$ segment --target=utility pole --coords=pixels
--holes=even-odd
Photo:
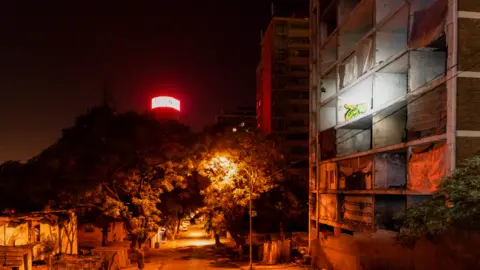
[[[249,231],[250,236],[249,245],[249,255],[250,265],[249,269],[252,270],[253,268],[252,256],[253,252],[252,243],[252,236],[253,238],[252,231],[252,193],[253,189],[252,184],[252,179],[250,179],[250,183],[249,202]]]

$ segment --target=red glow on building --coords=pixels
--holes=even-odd
[[[159,96],[151,99],[151,109],[164,108],[171,108],[178,111],[181,111],[180,102],[179,100],[172,97],[166,96]]]
[[[262,63],[263,71],[261,74],[262,78],[260,88],[260,99],[261,105],[260,112],[260,119],[261,125],[260,127],[265,134],[268,134],[272,132],[272,92],[272,84],[271,80],[272,76],[272,49],[273,45],[274,37],[272,33],[272,25],[270,25],[266,31],[263,39],[262,50]]]

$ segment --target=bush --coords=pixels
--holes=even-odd
[[[429,198],[422,203],[408,208],[402,217],[397,218],[401,221],[402,227],[400,232],[397,236],[397,241],[405,245],[414,245],[418,239],[425,237],[431,240],[451,229],[457,229],[465,231],[478,231],[480,227],[480,187],[480,156],[476,156],[468,160],[460,167],[455,170],[451,176],[444,178],[437,191]]]

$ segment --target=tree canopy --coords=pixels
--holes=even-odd
[[[213,139],[207,139],[205,150],[202,154],[198,169],[200,174],[210,179],[211,184],[207,187],[203,191],[208,228],[217,233],[226,229],[234,235],[241,230],[239,221],[243,218],[245,208],[248,204],[249,198],[256,199],[262,194],[271,189],[283,178],[279,169],[282,164],[282,156],[278,151],[274,141],[268,139],[258,132],[232,132]]]
[[[259,212],[277,215],[277,220],[290,219],[302,211],[303,204],[294,194],[293,187],[284,183],[282,169],[285,165],[276,140],[269,138],[258,132],[240,129],[236,133],[224,127],[207,129],[201,138],[186,126],[174,121],[159,121],[152,115],[133,112],[119,113],[106,105],[90,110],[76,119],[73,126],[63,129],[59,140],[25,164],[13,161],[2,163],[0,173],[0,185],[5,196],[0,196],[0,208],[14,208],[19,211],[39,210],[46,205],[53,207],[73,207],[86,208],[95,215],[101,215],[100,221],[125,220],[132,239],[132,246],[146,240],[148,233],[160,225],[177,229],[181,219],[201,207],[205,210],[208,228],[217,231],[229,230],[233,235],[244,230],[246,207],[251,196]]]
[[[116,113],[113,109],[103,106],[91,110],[86,114],[77,118],[74,126],[63,130],[61,138],[53,145],[24,165],[13,163],[4,164],[5,172],[0,177],[1,183],[18,192],[15,196],[21,197],[24,201],[29,201],[28,206],[42,207],[50,200],[55,200],[58,206],[76,207],[97,207],[106,216],[127,221],[127,227],[134,241],[146,240],[147,232],[155,229],[162,217],[158,206],[161,194],[172,190],[176,187],[187,189],[186,179],[191,175],[193,164],[188,158],[196,137],[189,128],[175,121],[159,121],[149,114],[139,114],[134,112]],[[7,200],[5,207],[18,207],[18,201]],[[26,183],[22,186],[9,184],[19,180]]]
[[[203,206],[203,196],[200,191],[208,185],[208,179],[206,179],[194,171],[187,179],[188,183],[185,187],[176,187],[169,192],[164,193],[160,195],[161,202],[158,206],[164,218],[161,223],[164,226],[172,230],[174,237],[177,233],[182,219],[195,212]]]
[[[396,240],[407,245],[411,245],[424,236],[432,240],[435,236],[441,235],[450,230],[478,231],[480,224],[480,209],[478,206],[480,202],[480,156],[476,156],[466,161],[467,162],[455,170],[451,176],[445,178],[440,185],[437,191],[430,197],[421,203],[410,207],[406,211],[404,216],[400,217],[402,224],[402,228]]]

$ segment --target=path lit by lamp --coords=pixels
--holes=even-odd
[[[152,103],[151,107],[152,109],[159,108],[172,108],[178,111],[180,111],[180,102],[179,100],[172,97],[166,96],[160,96],[152,99]]]

